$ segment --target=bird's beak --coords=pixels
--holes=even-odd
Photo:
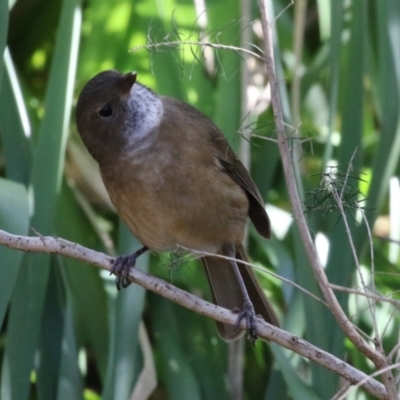
[[[123,96],[127,96],[129,94],[132,87],[136,81],[137,76],[137,72],[132,72],[130,73],[124,74],[122,77],[121,93]]]

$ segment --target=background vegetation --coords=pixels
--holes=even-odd
[[[261,270],[259,276],[281,319],[283,328],[346,360],[367,373],[375,371],[372,365],[348,342],[326,307],[266,272],[265,267],[320,296],[292,218],[276,143],[264,139],[275,137],[265,65],[255,57],[238,51],[184,44],[173,46],[164,42],[206,41],[258,51],[262,44],[257,2],[244,0],[214,0],[202,5],[188,0],[147,1],[53,0],[0,0],[0,49],[5,48],[4,64],[0,64],[0,229],[19,234],[56,235],[111,254],[127,254],[140,246],[114,214],[99,178],[96,165],[90,160],[79,139],[73,117],[76,98],[86,81],[102,70],[113,68],[126,72],[136,70],[140,81],[160,93],[187,101],[206,113],[223,131],[249,168],[269,206],[275,237],[267,243],[249,228],[249,249],[252,261]],[[288,133],[293,143],[293,161],[298,165],[300,190],[311,231],[316,238],[331,284],[358,288],[360,284],[342,217],[333,209],[326,186],[320,185],[322,173],[333,171],[328,166],[339,165],[339,181],[352,160],[351,199],[360,199],[374,233],[375,265],[371,272],[368,232],[355,210],[347,209],[354,245],[371,289],[396,299],[399,285],[399,243],[384,241],[381,236],[400,240],[400,189],[399,180],[400,122],[399,116],[400,72],[400,3],[395,0],[369,2],[364,0],[274,1],[267,2],[275,16],[275,50]],[[0,247],[0,313],[1,399],[143,399],[153,390],[152,399],[224,399],[230,397],[228,365],[232,351],[218,338],[213,322],[179,307],[136,286],[117,294],[113,279],[73,260],[47,255],[25,254]],[[338,391],[339,377],[276,346],[259,342],[254,348],[245,342],[243,398],[248,399],[329,399]],[[371,336],[375,318],[386,352],[396,359],[400,317],[391,304],[380,303],[373,318],[365,297],[338,292],[339,300],[353,322]],[[208,299],[209,291],[199,265],[166,255],[141,257],[137,266]],[[367,399],[367,394],[354,391],[350,398]],[[131,52],[134,46],[159,45]]]

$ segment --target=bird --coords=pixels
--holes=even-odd
[[[77,129],[87,150],[98,163],[102,179],[117,213],[144,247],[130,255],[116,257],[111,270],[116,276],[118,289],[129,285],[129,269],[135,265],[137,258],[146,251],[159,252],[180,250],[200,252],[202,262],[209,282],[214,303],[238,313],[235,326],[217,322],[217,330],[222,339],[228,342],[238,339],[245,332],[239,328],[240,322],[245,319],[249,339],[254,342],[257,337],[256,318],[259,314],[269,323],[279,326],[278,318],[250,266],[245,264],[248,259],[242,243],[248,216],[260,235],[267,239],[271,238],[271,226],[261,194],[245,167],[234,153],[222,131],[206,116],[193,106],[174,98],[160,95],[138,82],[136,72],[123,73],[113,70],[107,70],[99,73],[87,82],[79,96],[76,109]]]

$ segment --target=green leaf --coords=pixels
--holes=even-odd
[[[81,19],[79,0],[69,1],[63,3],[50,76],[46,96],[46,113],[41,124],[39,140],[36,149],[32,175],[35,207],[31,226],[42,234],[50,234],[54,232],[55,213],[58,195],[60,188],[68,123],[70,115]],[[44,254],[35,254],[24,263],[20,271],[21,282],[14,294],[11,304],[7,334],[8,338],[5,351],[4,362],[8,367],[3,367],[2,386],[9,386],[9,392],[2,400],[8,400],[10,395],[21,400],[27,399],[29,395],[30,383],[30,376],[33,365],[34,354],[38,343],[42,320],[44,302],[49,273],[50,257]]]
[[[236,134],[240,124],[241,114],[241,89],[240,85],[241,79],[240,70],[241,60],[240,55],[232,51],[219,51],[214,51],[217,70],[217,89],[215,99],[213,121],[227,137],[233,149],[237,150],[239,145],[239,136]],[[239,21],[241,17],[239,13],[240,8],[238,0],[230,1],[229,8],[224,1],[216,1],[210,2],[207,9],[209,14],[209,29],[218,32],[218,41],[230,46],[238,46],[240,37],[241,26]]]
[[[400,93],[400,53],[395,39],[400,32],[400,8],[398,2],[394,1],[389,1],[384,3],[377,9],[379,29],[377,33],[378,47],[378,54],[373,53],[371,56],[379,60],[377,67],[378,73],[379,85],[376,90],[377,98],[376,100],[379,105],[380,115],[380,121],[382,126],[381,136],[374,156],[372,181],[369,190],[366,208],[373,208],[368,213],[370,223],[373,223],[384,202],[388,187],[390,177],[392,176],[397,165],[400,153],[400,120],[399,115]]]
[[[103,385],[108,367],[109,337],[108,300],[103,281],[97,268],[69,258],[63,258],[62,263],[63,278],[73,307],[74,323],[78,347],[88,345],[95,355],[97,368]],[[70,187],[64,181],[58,206],[56,230],[58,235],[67,239],[88,247],[102,250],[97,235],[76,202]]]
[[[9,9],[8,0],[0,0],[0,55],[4,54],[4,50],[6,46],[8,29]],[[3,62],[1,59],[0,64],[0,88],[1,90],[1,86],[3,71]]]
[[[113,277],[108,285],[112,286],[109,291],[110,297],[109,314],[111,330],[111,341],[106,380],[103,395],[103,400],[124,399],[128,399],[142,366],[141,355],[138,351],[138,331],[142,316],[146,291],[141,287],[137,285],[133,285],[117,293]],[[119,254],[128,254],[132,253],[141,247],[140,243],[132,237],[126,226],[120,223],[119,235],[120,239],[119,248]],[[140,256],[135,267],[147,272],[149,256],[148,253]]]
[[[291,396],[290,398],[294,400],[318,400],[322,398],[318,396],[310,385],[308,385],[301,379],[285,354],[285,351],[280,347],[275,344],[271,344],[271,349],[273,353],[277,363],[280,367],[280,370],[283,375],[288,386],[288,389]]]
[[[0,131],[2,142],[2,147],[6,165],[6,175],[9,178],[27,185],[30,178],[32,159],[32,152],[30,140],[31,130],[29,119],[15,68],[13,64],[9,50],[7,48],[4,57],[6,70],[3,76],[3,81],[0,90]]]
[[[309,341],[320,348],[327,350],[332,348],[331,342],[336,338],[339,343],[343,338],[343,333],[337,326],[333,317],[326,307],[303,292],[302,295],[304,305],[306,326],[305,335]],[[297,283],[315,295],[321,298],[321,293],[301,241],[297,226],[293,230],[293,232],[296,254],[296,260],[299,266],[297,270]],[[326,395],[332,395],[337,389],[339,380],[337,375],[315,363],[311,364],[313,387],[322,399]],[[286,380],[289,377],[282,372]],[[292,382],[286,381],[288,385]]]
[[[7,180],[0,178],[0,229],[13,234],[20,235],[27,235],[29,226],[29,208],[27,191],[23,185]],[[24,253],[1,246],[0,247],[0,317],[0,328],[2,324],[11,296],[17,277],[19,269]]]
[[[152,302],[152,321],[154,333],[156,341],[156,346],[160,354],[159,361],[159,366],[163,381],[168,393],[168,397],[175,400],[184,400],[189,399],[193,400],[202,399],[200,384],[195,374],[192,364],[192,356],[186,351],[180,338],[182,335],[177,328],[177,322],[174,315],[172,303],[158,296],[150,295]]]
[[[35,209],[32,221],[32,226],[40,230],[42,234],[48,234],[52,232],[55,218],[55,213],[57,202],[57,196],[60,191],[62,173],[64,165],[64,156],[71,110],[73,89],[79,42],[79,38],[81,19],[80,0],[64,1],[61,14],[56,46],[56,51],[54,56],[45,100],[46,112],[41,124],[32,173],[32,183],[34,188],[35,204]]]
[[[43,304],[43,300],[39,304],[40,299],[35,298],[37,292],[31,283],[37,280],[37,275],[42,275],[42,268],[34,268],[33,263],[33,258],[29,255],[25,255],[20,268],[12,298],[9,313],[7,331],[7,339],[3,359],[1,381],[1,396],[2,400],[15,399],[27,399],[29,394],[30,384],[30,377],[33,366],[33,356],[38,342],[38,338],[41,325],[41,318],[35,318],[38,314],[42,317],[42,309],[38,307]]]
[[[65,297],[62,291],[62,281],[60,267],[53,256],[52,259],[52,267],[50,273],[44,305],[41,330],[39,340],[37,371],[37,389],[38,397],[43,400],[52,400],[56,398],[57,394],[57,387],[59,380],[59,372],[61,360],[62,344],[64,329],[64,317]]]
[[[339,165],[346,171],[354,152],[356,151],[352,164],[356,170],[360,170],[363,156],[362,148],[363,116],[363,79],[365,68],[364,58],[366,47],[365,33],[366,29],[366,4],[361,0],[355,0],[352,5],[352,12],[354,16],[351,26],[351,38],[348,48],[347,70],[343,106],[343,119],[341,141],[338,158]],[[340,221],[330,235],[330,250],[326,272],[330,282],[338,285],[347,286],[351,281],[355,268],[353,257],[343,223]],[[344,336],[339,325],[329,316],[330,322],[325,324],[330,333],[327,338],[329,342],[328,347],[322,347],[326,350],[339,357],[344,357]],[[347,295],[339,292],[337,296],[342,307],[347,310]],[[357,233],[356,222],[349,213],[348,221],[353,232],[353,238]],[[332,217],[336,220],[340,216],[336,214]]]
[[[69,294],[68,297],[64,323],[63,345],[61,351],[61,360],[59,372],[58,388],[56,400],[83,400],[83,390],[84,384],[82,375],[79,369],[78,360],[78,349],[75,336],[73,320],[72,303]]]
[[[329,60],[329,111],[328,134],[324,152],[324,167],[331,160],[333,151],[332,136],[334,128],[334,124],[337,112],[339,85],[340,60],[342,36],[343,8],[343,0],[338,0],[331,2],[331,19],[330,23],[331,29],[330,37]]]

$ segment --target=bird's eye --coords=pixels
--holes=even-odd
[[[113,114],[113,110],[110,106],[106,106],[102,108],[98,111],[98,113],[101,117],[106,119],[110,118]]]

